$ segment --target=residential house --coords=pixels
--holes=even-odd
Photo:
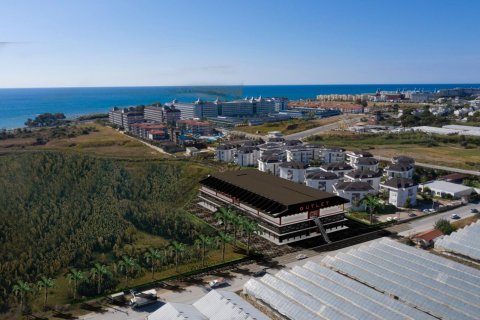
[[[389,203],[397,207],[402,207],[415,206],[416,202],[417,190],[418,186],[412,179],[400,177],[394,177],[379,185],[383,189],[388,190],[389,194],[388,203]]]
[[[376,172],[368,169],[364,170],[357,169],[355,170],[345,174],[345,181],[356,181],[365,182],[369,184],[374,188],[376,194],[377,193],[379,192],[380,180],[382,175],[381,172]]]
[[[284,162],[279,165],[280,169],[279,170],[280,178],[286,179],[295,182],[299,183],[303,183],[305,178],[305,171],[308,166],[301,162],[295,161],[291,161],[289,162]]]
[[[347,199],[350,203],[349,205],[352,210],[357,211],[362,211],[366,210],[366,206],[360,201],[368,195],[375,195],[375,189],[369,184],[365,182],[357,181],[349,181],[335,184],[333,188],[334,193],[343,198]]]
[[[333,193],[333,187],[338,181],[338,176],[334,173],[321,170],[317,170],[313,171],[305,172],[305,182],[306,186],[326,192]]]

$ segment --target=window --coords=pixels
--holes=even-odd
[[[326,191],[326,182],[319,182],[318,185],[318,189],[321,191]]]

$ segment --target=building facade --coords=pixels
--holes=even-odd
[[[280,164],[279,169],[279,177],[293,182],[299,183],[303,183],[305,178],[305,173],[307,166],[301,162],[293,161],[289,162],[284,162]]]
[[[262,229],[261,236],[276,244],[285,244],[310,238],[322,236],[318,222],[327,233],[345,228],[346,222],[344,215],[344,205],[347,201],[342,198],[332,194],[320,191],[255,170],[241,170],[239,171],[231,171],[213,174],[200,182],[200,200],[205,202],[215,207],[230,206],[257,221]]]
[[[396,177],[388,180],[384,183],[381,184],[382,189],[388,190],[389,194],[389,198],[388,202],[393,205],[397,207],[410,207],[416,205],[417,190],[418,186],[412,179],[401,177]]]
[[[313,171],[305,173],[305,185],[312,188],[322,191],[326,192],[333,193],[333,187],[338,181],[338,176],[334,173],[328,172],[321,170],[317,170]]]
[[[144,113],[141,111],[136,111],[132,108],[127,108],[121,109],[117,108],[113,108],[113,109],[109,111],[109,122],[123,129],[123,130],[128,131],[131,124],[143,122],[144,120]]]

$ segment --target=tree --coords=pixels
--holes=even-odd
[[[233,215],[233,210],[229,209],[231,208],[226,208],[222,207],[215,213],[215,217],[217,220],[221,220],[224,225],[224,232],[227,232],[228,223],[231,219]]]
[[[151,267],[152,279],[154,279],[156,263],[157,265],[158,261],[162,260],[163,256],[160,250],[159,249],[149,248],[147,252],[145,252],[144,256],[146,260],[147,263],[150,263]]]
[[[436,221],[434,228],[441,231],[443,234],[448,235],[452,233],[455,229],[454,227],[448,220],[444,219],[439,219],[441,220]]]
[[[202,254],[202,266],[205,266],[206,251],[212,244],[212,238],[204,235],[200,234],[198,238],[195,240],[195,244],[200,248],[201,248]]]
[[[232,224],[233,228],[233,242],[235,245],[237,238],[237,234],[238,230],[242,227],[243,221],[244,220],[243,216],[233,213],[230,219],[230,223]]]
[[[16,295],[20,295],[20,307],[22,312],[23,312],[25,301],[26,295],[29,292],[33,291],[29,283],[19,280],[13,287],[13,291]]]
[[[48,290],[54,287],[55,283],[53,279],[48,277],[42,276],[40,280],[37,282],[37,286],[41,289],[42,287],[44,290],[44,299],[43,308],[45,309],[47,303],[48,295]]]
[[[250,252],[251,236],[254,232],[258,232],[257,233],[261,232],[261,230],[257,223],[249,219],[244,219],[242,226],[243,230],[246,232],[247,236],[247,254],[248,256]]]
[[[134,268],[138,265],[135,259],[131,257],[127,256],[123,256],[117,265],[120,271],[123,271],[125,274],[126,285],[128,288],[129,280],[130,276]]]
[[[225,262],[225,253],[226,245],[227,243],[231,243],[233,240],[233,239],[230,235],[223,232],[219,232],[217,238],[217,243],[220,243],[222,247],[222,262]]]
[[[404,205],[405,208],[411,208],[412,206],[412,201],[410,197],[407,197],[407,198]]]
[[[371,195],[366,195],[361,201],[360,199],[360,204],[362,204],[366,206],[369,212],[370,218],[370,224],[374,223],[373,222],[373,216],[376,211],[380,208],[384,206],[383,205],[379,200],[378,198]]]
[[[170,252],[174,255],[175,267],[175,271],[178,272],[179,259],[183,252],[185,251],[186,247],[184,244],[174,241],[173,241],[170,246]]]
[[[103,264],[96,263],[92,269],[91,268],[90,274],[92,279],[97,281],[97,294],[101,294],[101,287],[104,277],[110,273],[106,265],[101,265]]]
[[[74,269],[70,269],[66,276],[70,283],[72,282],[74,283],[73,294],[73,298],[75,301],[78,288],[78,286],[79,282],[85,279],[85,274],[81,271]]]

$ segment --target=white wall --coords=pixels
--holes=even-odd
[[[291,181],[299,183],[303,183],[304,181],[305,173],[305,169],[298,169],[286,168],[280,167],[280,177]]]

